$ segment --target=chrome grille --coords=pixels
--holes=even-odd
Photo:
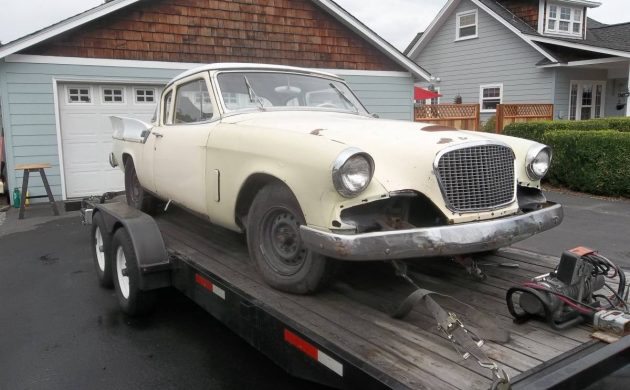
[[[458,148],[447,152],[440,156],[437,166],[437,172],[441,188],[449,209],[456,211],[468,211],[466,212],[489,210],[510,203],[514,198],[515,185],[514,162],[514,155],[510,147],[494,144],[478,145]]]

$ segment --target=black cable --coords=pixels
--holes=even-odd
[[[605,282],[604,287],[605,287],[609,289],[612,292],[619,302],[623,304],[626,311],[628,311],[628,306],[621,296],[616,292],[615,293],[614,289],[607,284]],[[613,306],[613,308],[615,307],[617,306]]]
[[[594,311],[595,312],[599,311],[600,309],[586,304],[566,295],[539,285],[532,285],[536,283],[532,282],[528,284],[526,284],[526,287],[532,288],[537,290],[542,291],[562,297],[569,300],[575,304],[589,309]]]
[[[602,298],[606,300],[609,304],[611,309],[613,309],[617,306],[613,304],[613,303],[607,296],[598,294],[594,294],[593,297],[596,298]]]

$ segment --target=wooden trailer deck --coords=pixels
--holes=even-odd
[[[254,265],[250,263],[243,236],[214,226],[174,208],[156,218],[169,250],[183,255],[190,261],[240,289],[274,311],[290,317],[298,325],[315,333],[318,338],[334,343],[346,357],[363,361],[367,367],[388,377],[384,380],[394,388],[431,389],[488,389],[492,383],[489,370],[481,368],[473,358],[464,360],[436,327],[433,318],[419,306],[404,320],[393,319],[387,313],[413,289],[394,274],[393,267],[385,263],[346,264],[332,286],[315,296],[295,296],[273,290],[262,281]],[[414,260],[410,275],[424,288],[450,295],[496,317],[497,322],[511,333],[511,340],[503,345],[487,341],[483,348],[512,378],[588,343],[593,343],[586,325],[563,331],[554,331],[544,323],[532,321],[519,325],[514,324],[505,304],[505,293],[508,288],[524,280],[551,271],[559,259],[514,249],[507,249],[481,259],[480,264],[519,263],[519,269],[509,269],[488,265],[482,267],[488,276],[487,281],[477,282],[468,277],[462,267],[447,259]],[[458,313],[463,322],[474,330],[474,324]],[[435,298],[448,309],[451,301]]]

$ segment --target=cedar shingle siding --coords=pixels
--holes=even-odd
[[[538,27],[539,9],[539,0],[504,0],[499,2],[508,9],[515,15],[520,18],[535,29],[539,28]]]
[[[141,2],[29,49],[24,53],[44,55],[199,63],[226,62],[255,62],[292,65],[309,67],[372,70],[402,70],[399,66],[342,24],[308,0],[158,0]]]

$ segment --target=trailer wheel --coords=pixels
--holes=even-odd
[[[148,214],[151,214],[154,210],[155,200],[141,185],[138,178],[133,160],[130,157],[125,164],[125,192],[127,204]]]
[[[154,309],[157,297],[157,291],[153,290],[147,291],[140,290],[140,271],[137,264],[135,253],[131,239],[127,231],[123,228],[119,228],[114,235],[112,242],[112,258],[114,265],[114,283],[119,303],[123,311],[130,316],[138,316],[148,313]]]
[[[100,212],[94,214],[92,221],[91,238],[93,259],[99,284],[103,287],[108,288],[113,288],[113,277],[111,255],[111,242],[112,238],[110,233],[108,233],[103,217]]]
[[[297,200],[288,188],[283,183],[275,183],[266,186],[258,192],[253,201],[247,219],[247,239],[250,256],[256,263],[265,281],[274,288],[283,291],[298,294],[306,294],[315,292],[326,284],[332,277],[334,265],[333,261],[304,247],[300,237],[299,226],[305,224],[305,219]]]

